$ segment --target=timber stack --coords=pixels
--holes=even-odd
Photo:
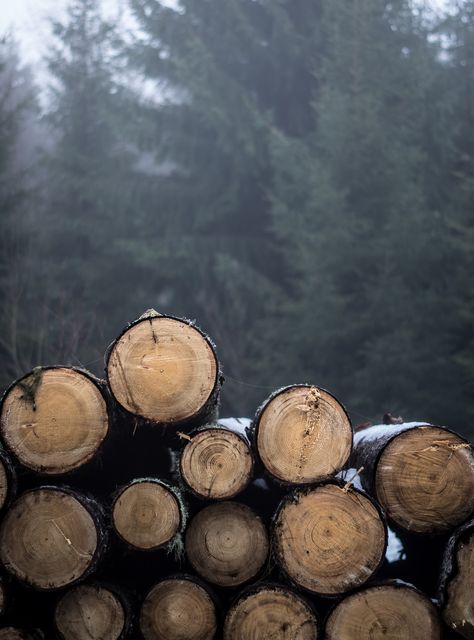
[[[219,397],[224,380],[213,342],[191,322],[149,311],[126,328],[105,353],[105,381],[84,370],[68,366],[39,366],[13,383],[4,394],[0,411],[0,639],[117,640],[133,639],[152,640],[441,640],[448,637],[474,640],[474,454],[471,444],[450,429],[422,422],[404,422],[385,415],[384,424],[353,429],[348,412],[334,395],[314,384],[293,384],[275,391],[257,410],[254,418],[218,418]]]

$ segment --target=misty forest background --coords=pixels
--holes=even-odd
[[[345,403],[355,423],[378,420],[384,412],[446,425],[474,437],[474,0],[457,1],[442,15],[408,0],[185,0],[167,7],[156,0],[129,0],[127,20],[109,22],[103,18],[98,0],[72,0],[66,13],[43,29],[49,75],[47,92],[35,85],[32,70],[22,62],[14,35],[5,34],[0,43],[0,331],[1,387],[39,363],[82,365],[101,375],[105,348],[126,324],[151,306],[163,313],[194,318],[217,344],[226,377],[222,414],[249,415],[276,386],[308,381],[331,390]]]

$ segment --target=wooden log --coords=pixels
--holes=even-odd
[[[0,526],[0,558],[5,568],[18,579],[40,590],[49,590],[67,586],[83,578],[94,570],[104,549],[105,535],[99,508],[93,501],[66,488],[45,486],[24,493],[14,502],[7,512]]]
[[[259,456],[268,472],[279,481],[293,484],[314,483],[330,477],[340,470],[346,463],[350,454],[352,445],[352,429],[349,417],[341,404],[330,394],[326,391],[310,385],[294,385],[279,390],[268,399],[257,412],[254,422],[255,440]]]
[[[127,328],[111,346],[106,356],[106,372],[111,391],[119,404],[128,412],[155,423],[178,424],[190,422],[203,422],[210,419],[216,410],[220,385],[219,367],[214,347],[208,337],[189,321],[167,316],[161,316],[153,312],[141,317]]]
[[[88,584],[86,585],[79,585],[66,592],[59,600],[55,608],[54,619],[55,628],[61,640],[82,640],[86,638],[90,640],[121,640],[127,636],[130,625],[130,616],[128,607],[123,596],[114,588],[99,584]]]
[[[260,517],[251,509],[245,505],[230,501],[213,504],[200,511],[191,521],[186,532],[185,547],[188,558],[195,571],[208,581],[221,587],[232,587],[240,585],[255,578],[262,568],[267,558],[269,545],[266,529]]]
[[[447,625],[468,640],[474,640],[474,518],[454,532],[447,545],[443,559],[439,587],[439,593],[442,616]]]
[[[314,612],[308,603],[290,589],[277,585],[264,584],[250,589],[240,596],[229,610],[225,619],[223,635],[224,640],[268,640],[287,640],[291,639],[306,640],[316,640],[321,637],[318,631],[318,621]]]
[[[63,367],[38,367],[12,385],[7,391],[2,402],[0,422],[0,431],[5,445],[21,464],[35,471],[50,474],[61,474],[78,468],[90,460],[96,453],[108,433],[108,417],[106,404],[101,390],[99,381],[85,371]]]
[[[190,577],[183,575],[164,580],[155,585],[147,595],[140,612],[140,629],[145,640],[212,640],[215,636],[217,629],[217,612],[212,598],[206,587]]]
[[[273,532],[273,543],[276,558],[280,566],[292,582],[316,594],[332,596],[343,593],[362,585],[377,571],[384,557],[387,538],[387,531],[382,514],[377,504],[360,491],[334,483],[327,483],[310,489],[297,491],[284,499],[276,514]]]
[[[393,525],[412,532],[437,534],[448,532],[467,519],[474,509],[474,456],[471,446],[462,438],[446,429],[420,423],[404,423],[391,425],[377,425],[359,431],[355,435],[351,466],[358,468],[363,467],[361,478],[364,488],[377,498]]]
[[[169,543],[179,532],[183,531],[186,523],[186,510],[179,492],[170,485],[156,478],[135,479],[119,491],[113,503],[112,516],[113,527],[121,539],[135,549],[144,550],[153,550]]]
[[[441,627],[437,611],[431,601],[421,592],[410,585],[401,582],[367,587],[344,598],[331,612],[326,623],[326,640],[384,640],[389,638],[393,640],[441,640]]]
[[[249,444],[241,435],[223,427],[213,426],[198,431],[190,435],[180,457],[180,470],[181,476],[190,489],[199,497],[206,499],[220,500],[233,498],[243,490],[251,480],[254,464],[253,457]]]

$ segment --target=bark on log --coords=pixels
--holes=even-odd
[[[35,471],[50,474],[61,474],[78,468],[90,460],[97,452],[108,432],[108,417],[106,403],[100,388],[100,382],[83,370],[63,367],[54,367],[42,368],[38,367],[12,385],[7,391],[2,402],[0,424],[0,431],[5,445],[21,464]]]
[[[326,640],[384,640],[388,637],[392,640],[441,640],[441,627],[437,611],[429,598],[412,586],[401,582],[377,585],[362,589],[344,598],[331,612],[326,623]]]
[[[15,496],[17,485],[17,476],[13,465],[5,451],[0,449],[0,510],[7,506]]]
[[[437,534],[449,531],[466,520],[474,509],[474,454],[469,444],[462,438],[446,429],[420,423],[404,423],[393,425],[379,425],[367,428],[355,434],[351,466],[364,468],[361,477],[364,488],[377,498],[392,523],[401,528],[412,532]]]
[[[215,349],[209,338],[189,321],[167,316],[161,316],[155,313],[146,314],[129,326],[110,347],[106,357],[106,369],[109,385],[116,400],[128,412],[155,423],[171,424],[200,423],[211,420],[216,411],[221,380]]]
[[[140,615],[140,629],[145,640],[212,640],[215,636],[217,629],[217,618],[216,607],[210,594],[205,587],[190,577],[183,575],[164,580],[155,585],[147,595],[143,604]]]
[[[463,637],[469,640],[474,640],[474,518],[454,532],[447,545],[443,560],[440,579],[439,592],[442,615],[445,623]]]
[[[304,600],[289,589],[280,585],[264,584],[244,592],[230,608],[225,619],[223,635],[224,640],[266,640],[270,638],[274,640],[287,640],[291,639],[306,640],[316,640],[321,637],[318,631],[318,622],[314,611]]]
[[[360,491],[334,483],[327,483],[310,489],[297,491],[284,499],[276,514],[273,532],[273,542],[276,558],[280,566],[291,581],[307,590],[317,594],[331,596],[343,593],[362,585],[377,571],[384,557],[387,540],[387,529],[379,506]]]
[[[40,590],[51,590],[67,586],[83,578],[94,570],[104,549],[105,543],[105,533],[99,508],[95,502],[66,488],[45,486],[24,493],[14,502],[7,512],[0,526],[0,558],[5,568],[18,579]]]
[[[262,568],[267,558],[269,545],[266,529],[260,517],[251,509],[245,505],[235,502],[222,502],[205,507],[191,521],[186,532],[185,547],[188,558],[195,571],[208,581],[221,587],[232,587],[240,585],[255,578]]]
[[[341,404],[327,391],[308,385],[294,385],[279,390],[268,399],[257,412],[254,422],[255,440],[259,456],[267,470],[272,476],[281,482],[295,484],[314,483],[328,478],[340,470],[346,463],[350,454],[352,445],[352,429],[349,417]]]
[[[6,626],[4,627],[0,627],[0,640],[41,640],[45,637],[38,632],[30,632],[20,628],[11,626]]]
[[[229,499],[234,497],[242,491],[250,482],[254,466],[253,456],[249,444],[241,435],[223,427],[213,426],[196,431],[191,434],[180,456],[180,469],[181,477],[191,490],[200,498],[216,500]]]
[[[121,539],[132,547],[141,550],[153,550],[168,544],[179,532],[183,531],[186,523],[186,510],[179,492],[170,485],[156,478],[144,478],[134,480],[120,490],[113,503],[112,516],[113,527]]]
[[[56,606],[54,616],[55,627],[61,640],[121,640],[127,637],[130,623],[130,612],[123,596],[114,589],[105,585],[95,584],[79,585],[68,591],[61,597]]]

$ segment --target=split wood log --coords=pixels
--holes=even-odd
[[[251,479],[254,465],[252,452],[248,443],[241,435],[226,428],[214,426],[199,430],[190,436],[180,456],[180,470],[182,478],[191,490],[200,498],[217,500],[233,498],[247,486]]]
[[[140,629],[145,640],[212,640],[215,636],[217,628],[217,620],[216,609],[212,598],[205,587],[188,576],[177,576],[160,582],[153,587],[146,597],[140,613]]]
[[[63,367],[39,368],[17,381],[7,390],[2,403],[0,425],[1,435],[7,447],[21,464],[35,471],[50,474],[61,474],[78,468],[90,460],[96,453],[108,433],[108,417],[106,404],[98,382],[92,375],[81,370]]]
[[[273,533],[273,542],[276,558],[280,566],[292,582],[314,593],[330,596],[343,593],[362,585],[377,571],[384,557],[387,539],[387,531],[382,514],[377,504],[360,491],[333,483],[327,483],[310,489],[297,491],[283,500],[276,514]]]
[[[454,532],[447,545],[443,559],[439,589],[440,601],[443,618],[446,624],[467,640],[474,640],[474,518]]]
[[[96,567],[105,545],[105,534],[100,511],[95,502],[66,488],[45,486],[24,493],[14,502],[7,512],[0,526],[0,558],[5,568],[17,578],[40,590],[49,590],[67,586],[86,576]]]
[[[179,491],[164,482],[155,478],[135,479],[120,490],[113,503],[112,522],[115,530],[122,540],[134,548],[141,550],[153,550],[169,543],[180,531],[184,530],[186,519],[186,511]]]
[[[68,591],[61,597],[56,606],[54,616],[55,627],[60,639],[65,640],[118,640],[127,637],[129,626],[129,611],[123,597],[113,588],[97,584],[90,584],[86,585],[79,585]]]
[[[441,640],[441,627],[437,611],[431,601],[421,592],[411,585],[399,582],[368,587],[346,597],[331,611],[326,623],[326,640],[386,640]]]
[[[219,367],[214,347],[208,337],[189,321],[150,312],[140,318],[127,328],[111,346],[106,356],[106,368],[109,385],[116,400],[128,412],[156,423],[177,424],[193,421],[202,422],[209,420],[216,410],[220,384]]]
[[[13,498],[16,492],[17,483],[15,470],[13,465],[5,451],[0,450],[0,510],[4,508]]]
[[[358,468],[363,467],[361,478],[363,487],[377,498],[392,523],[402,529],[423,534],[448,532],[466,520],[474,510],[474,456],[471,446],[461,437],[446,429],[421,423],[404,423],[392,425],[378,425],[361,430],[355,434],[351,466]]]
[[[188,558],[196,572],[208,581],[221,587],[232,587],[240,585],[256,577],[262,568],[267,558],[269,545],[266,529],[260,517],[251,509],[245,505],[231,501],[213,504],[200,511],[191,521],[186,532],[185,547]]]
[[[263,584],[242,594],[230,608],[225,619],[223,636],[224,640],[268,640],[287,640],[291,639],[306,640],[317,640],[320,636],[318,632],[318,622],[314,611],[303,599],[287,588],[277,585]]]
[[[352,429],[349,417],[341,404],[327,391],[308,385],[294,385],[282,389],[273,394],[257,412],[254,422],[256,448],[260,457],[268,472],[279,481],[295,484],[312,483],[327,479],[343,468],[349,457],[352,445]]]

